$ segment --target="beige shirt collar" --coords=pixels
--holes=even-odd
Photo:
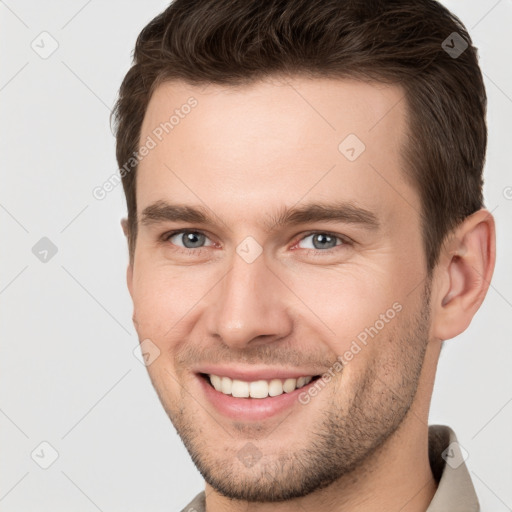
[[[438,488],[429,506],[425,512],[480,512],[480,507],[478,499],[454,432],[450,427],[443,425],[429,425],[429,460],[434,477],[438,483]],[[205,512],[205,494],[203,490],[180,512]]]
[[[438,482],[438,488],[426,512],[480,512],[480,507],[478,499],[454,431],[450,427],[443,425],[429,425],[429,455],[430,463],[434,476]]]

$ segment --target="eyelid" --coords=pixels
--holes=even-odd
[[[343,242],[333,247],[325,250],[315,249],[302,249],[305,251],[311,252],[326,253],[328,254],[344,246],[351,246],[355,244],[355,241],[348,236],[324,230],[312,230],[308,232],[302,233],[296,237],[292,245],[293,248],[306,238],[312,235],[318,234],[322,234],[339,239]],[[184,233],[198,233],[203,235],[212,241],[212,245],[196,248],[189,248],[177,246],[178,250],[197,252],[208,247],[211,247],[216,245],[209,234],[205,231],[201,229],[185,228],[164,233],[161,237],[162,242],[166,242],[173,236]]]
[[[179,249],[187,250],[192,251],[198,251],[207,247],[215,246],[215,243],[210,235],[205,231],[201,229],[185,228],[186,229],[181,229],[164,233],[160,238],[164,242],[166,242],[172,237],[179,234],[190,233],[196,233],[204,235],[208,239],[213,243],[208,246],[192,249],[178,246]]]
[[[302,250],[329,254],[334,251],[338,248],[345,246],[353,245],[356,243],[351,238],[345,235],[339,234],[324,230],[312,230],[305,233],[301,233],[295,241],[292,246],[292,248],[296,247],[298,244],[306,238],[312,235],[321,234],[329,236],[341,240],[342,244],[338,244],[334,247],[325,250],[313,249],[304,249]]]

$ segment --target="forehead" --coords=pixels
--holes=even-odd
[[[216,212],[241,216],[262,215],[262,206],[273,211],[306,199],[308,203],[333,199],[349,201],[372,209],[380,216],[411,215],[411,203],[419,211],[418,197],[404,180],[400,147],[406,135],[406,104],[403,90],[397,86],[351,80],[294,77],[285,79],[270,78],[242,86],[224,86],[216,84],[197,86],[181,81],[163,83],[157,87],[149,103],[141,130],[140,146],[146,145],[151,148],[139,164],[137,182],[138,212],[150,204],[162,200],[206,206]]]

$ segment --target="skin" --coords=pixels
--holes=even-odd
[[[127,282],[134,306],[133,318],[140,340],[151,339],[161,354],[146,368],[165,410],[206,482],[207,511],[313,511],[327,507],[333,511],[425,511],[437,488],[428,460],[428,414],[441,343],[465,330],[485,297],[495,264],[494,217],[485,208],[468,217],[447,239],[431,280],[427,278],[420,226],[420,200],[417,192],[404,178],[400,150],[407,128],[406,105],[400,87],[352,80],[310,79],[297,76],[267,79],[248,86],[195,86],[178,81],[161,84],[151,98],[141,130],[141,142],[192,95],[199,104],[138,164],[136,192],[138,213],[159,200],[207,207],[215,216],[215,225],[168,221],[148,225],[139,222],[134,257],[127,268]],[[258,422],[235,421],[224,416],[206,399],[192,368],[204,362],[309,369],[318,374],[328,370],[364,329],[372,325],[397,302],[402,308],[307,405],[296,403],[283,414]],[[344,200],[374,212],[379,222],[378,230],[343,222],[314,221],[270,231],[264,224],[283,207]],[[339,143],[352,132],[367,146],[357,159],[350,162],[338,149]],[[250,235],[264,251],[250,264],[237,254],[237,246]],[[187,254],[181,252],[187,242],[180,234],[166,240],[163,235],[179,228],[206,234]],[[238,456],[251,442],[260,459],[248,468]],[[314,234],[329,233],[341,238],[334,244],[313,245]],[[131,236],[123,219],[124,234]]]

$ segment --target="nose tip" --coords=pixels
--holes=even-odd
[[[267,343],[272,339],[276,339],[285,336],[290,324],[288,322],[284,311],[279,312],[277,308],[273,308],[272,312],[267,306],[255,308],[241,301],[236,303],[236,309],[226,303],[222,313],[216,320],[214,331],[224,343],[232,348],[240,349],[245,347],[250,344]]]
[[[212,334],[220,337],[225,344],[234,348],[242,348],[251,343],[266,342],[286,336],[292,326],[285,303],[286,295],[282,293],[282,289],[276,283],[276,278],[266,264],[262,257],[249,264],[241,258],[235,259],[231,269],[217,289],[214,303],[210,312],[210,330]]]

